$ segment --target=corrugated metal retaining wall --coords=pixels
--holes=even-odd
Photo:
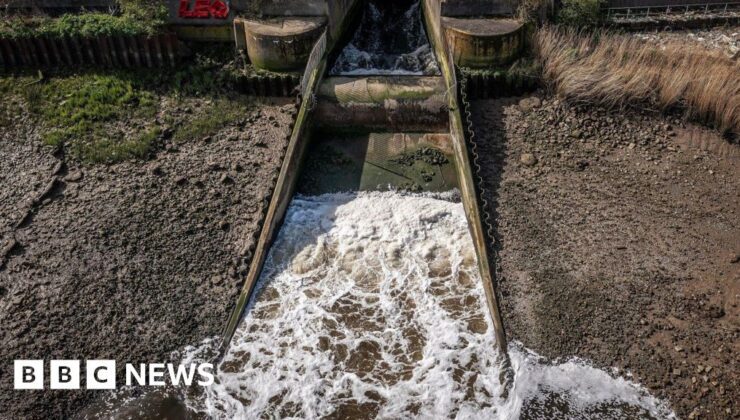
[[[176,35],[170,33],[152,36],[101,36],[94,38],[71,37],[63,38],[48,38],[38,37],[34,38],[0,39],[0,67],[9,67],[26,66],[41,67],[85,65],[94,65],[112,67],[152,67],[175,66],[181,46]]]

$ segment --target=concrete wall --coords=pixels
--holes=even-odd
[[[286,16],[327,16],[330,33],[335,34],[347,14],[358,0],[186,0],[190,6],[188,10],[192,11],[198,1],[214,4],[219,1],[225,3],[229,9],[228,17],[184,17],[180,12],[182,0],[168,0],[171,22],[177,24],[205,26],[231,24],[235,16],[246,16],[260,18]]]
[[[230,0],[169,0],[168,3],[170,22],[175,24],[198,25],[230,25],[235,14]]]
[[[472,16],[495,16],[500,15],[507,16],[513,14],[514,9],[512,6],[513,2],[506,0],[441,0],[441,15],[453,17]]]
[[[343,29],[343,25],[348,24],[348,14],[352,12],[355,5],[359,4],[359,0],[327,0],[327,14],[329,33],[331,39],[336,41]]]
[[[326,13],[326,0],[232,0],[234,9],[239,13],[245,13],[256,16],[324,16]]]

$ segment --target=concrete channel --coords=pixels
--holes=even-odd
[[[442,26],[438,1],[423,1],[422,6],[424,23],[441,72],[441,76],[396,77],[392,76],[326,77],[328,57],[335,56],[338,40],[352,33],[355,14],[350,12],[337,35],[328,37],[324,34],[313,48],[301,87],[300,107],[277,183],[241,294],[223,335],[222,353],[226,351],[259,279],[266,257],[280,227],[290,202],[297,189],[312,194],[352,190],[360,191],[384,189],[409,189],[417,191],[439,191],[459,189],[474,245],[490,317],[493,322],[496,343],[504,368],[499,379],[505,386],[511,381],[506,336],[501,319],[494,277],[494,263],[489,252],[474,180],[458,96],[458,84],[453,60]],[[437,166],[433,164],[412,173],[405,172],[403,165],[389,165],[393,158],[404,153],[428,153],[432,149],[441,152]],[[346,156],[350,166],[332,169],[332,161],[323,157],[327,150]],[[341,170],[343,176],[337,177],[332,173]]]

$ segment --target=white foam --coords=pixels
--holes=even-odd
[[[388,192],[297,197],[292,201],[283,226],[267,260],[257,291],[219,369],[217,382],[199,398],[188,402],[190,406],[215,418],[254,418],[267,414],[288,417],[314,418],[336,413],[341,409],[360,409],[363,414],[374,413],[381,418],[518,418],[524,408],[532,418],[537,418],[536,402],[554,394],[571,412],[588,416],[596,410],[624,410],[619,404],[659,418],[672,418],[672,412],[638,385],[594,368],[579,359],[552,365],[517,345],[510,353],[516,377],[508,400],[501,399],[498,357],[462,204],[424,196]],[[191,358],[199,349],[190,349]]]

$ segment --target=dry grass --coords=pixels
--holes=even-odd
[[[663,46],[657,46],[628,36],[606,33],[585,33],[572,30],[547,27],[538,32],[535,43],[542,66],[544,79],[563,97],[573,102],[614,107],[637,106],[649,105],[664,110],[681,108],[689,118],[710,124],[725,132],[740,133],[740,64],[718,53],[714,53],[697,46],[671,44]]]

